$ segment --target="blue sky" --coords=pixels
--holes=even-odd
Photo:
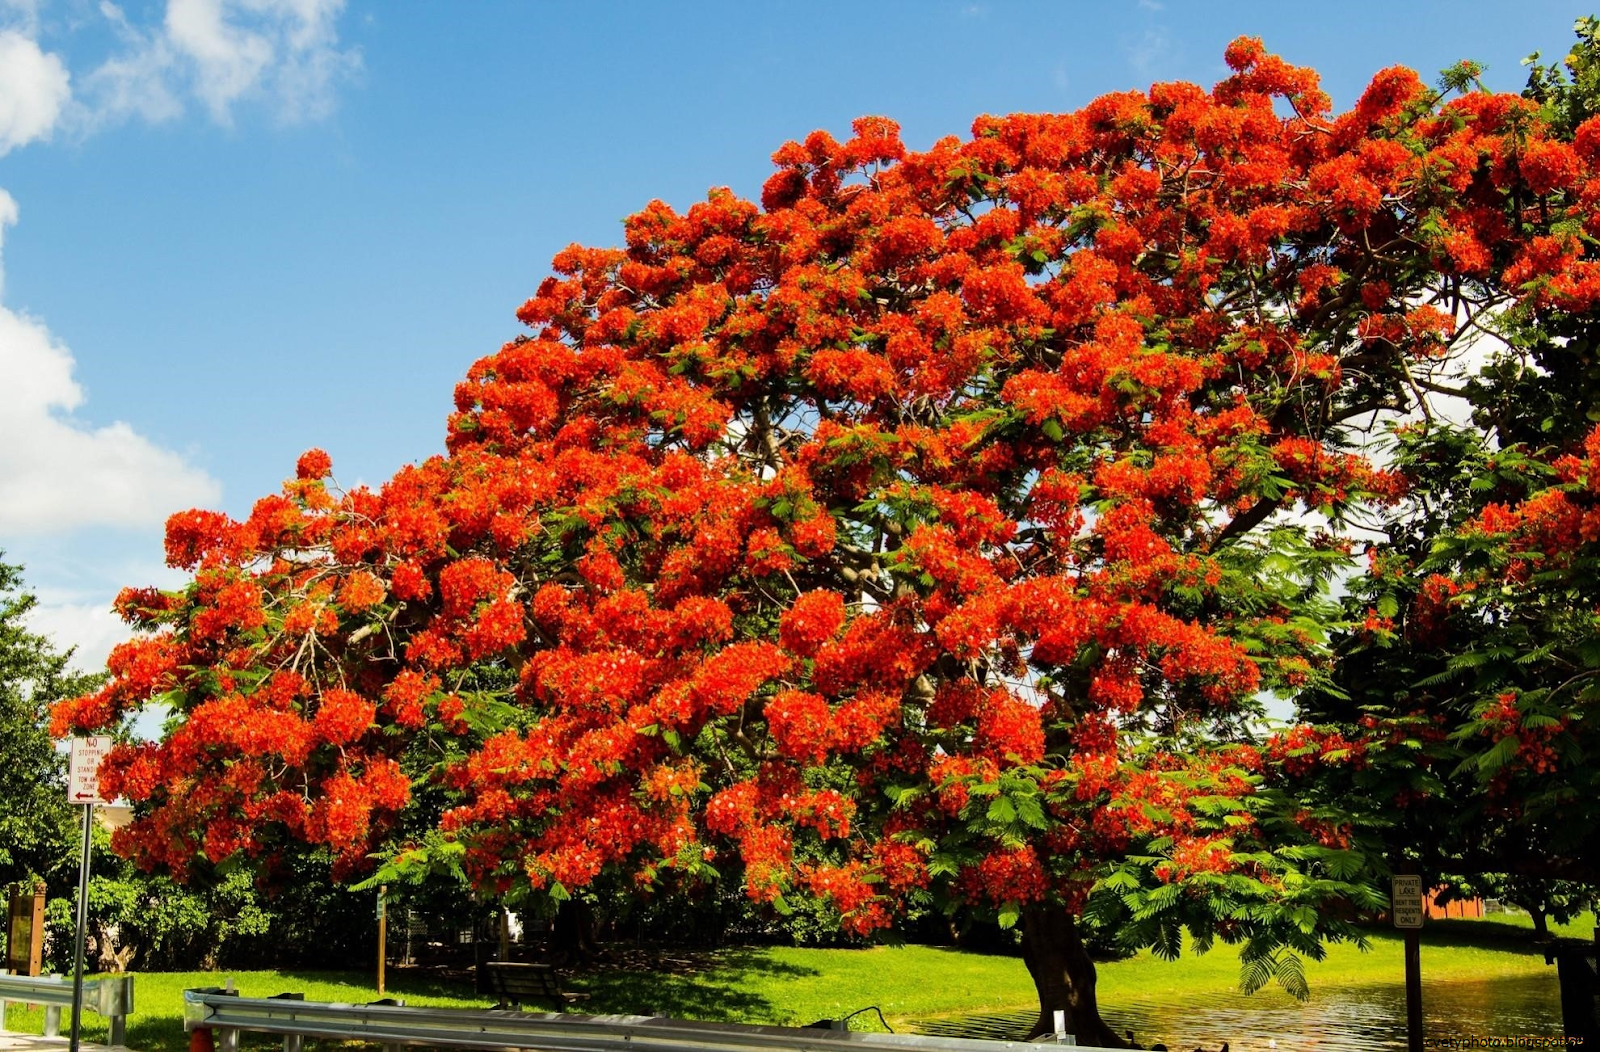
[[[1564,54],[1579,7],[1547,2],[1230,3],[1139,0],[1099,3],[509,3],[322,0],[0,0],[0,546],[45,600],[36,623],[95,665],[122,631],[106,610],[119,585],[174,582],[161,565],[161,522],[169,512],[200,504],[240,514],[292,472],[295,456],[312,445],[330,450],[341,482],[380,482],[399,465],[439,451],[453,385],[470,363],[519,331],[512,314],[545,274],[550,255],[569,242],[616,243],[622,218],[655,196],[683,208],[719,184],[756,195],[776,146],[822,126],[842,135],[855,115],[895,117],[912,148],[967,129],[977,113],[1074,109],[1100,93],[1176,79],[1215,83],[1227,41],[1248,32],[1294,62],[1318,67],[1338,106],[1349,105],[1375,70],[1404,63],[1427,75],[1466,56],[1488,63],[1493,87],[1520,88],[1526,53]]]

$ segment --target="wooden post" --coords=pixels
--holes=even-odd
[[[380,997],[385,993],[386,948],[387,913],[386,904],[386,884],[379,887],[377,911],[378,929],[377,991]]]
[[[42,968],[43,928],[45,900],[45,885],[39,881],[30,892],[22,883],[11,888],[6,921],[6,957],[3,965],[14,974],[37,977]]]
[[[1422,990],[1420,972],[1420,932],[1410,929],[1405,934],[1406,1002],[1407,1006],[1408,1052],[1423,1052]]]
[[[44,941],[44,928],[46,893],[46,884],[41,880],[35,883],[33,899],[31,923],[30,954],[27,966],[27,974],[34,977],[39,976],[42,970],[42,953]]]

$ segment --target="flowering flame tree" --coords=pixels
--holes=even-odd
[[[1336,528],[1352,510],[1398,500],[1405,483],[1355,446],[1360,422],[1406,410],[1478,312],[1538,280],[1575,310],[1600,293],[1573,221],[1600,152],[1589,124],[1563,137],[1508,95],[1433,92],[1403,68],[1380,73],[1352,111],[1335,116],[1315,77],[1242,38],[1226,50],[1232,74],[1209,91],[1181,82],[1101,97],[1075,113],[978,118],[971,134],[908,153],[889,119],[862,118],[844,143],[821,131],[779,148],[759,205],[720,189],[682,214],[657,201],[627,220],[624,248],[568,247],[519,316],[530,332],[475,363],[457,389],[446,454],[402,469],[379,489],[338,490],[319,450],[244,520],[193,510],[169,521],[168,560],[195,575],[183,591],[126,590],[117,607],[142,634],[113,653],[105,689],[57,706],[55,731],[107,728],[154,701],[174,712],[163,741],[118,746],[102,769],[107,787],[139,803],[118,848],[175,875],[237,857],[271,871],[297,845],[326,845],[344,876],[417,876],[443,864],[511,901],[556,901],[603,883],[648,895],[727,877],[778,911],[815,896],[858,934],[888,927],[908,904],[965,903],[1020,927],[1042,1014],[1062,1008],[1082,1041],[1118,1043],[1100,1019],[1078,924],[1088,915],[1129,947],[1238,942],[1250,987],[1274,979],[1301,990],[1300,958],[1353,933],[1353,910],[1381,906],[1356,817],[1334,794],[1296,791],[1309,771],[1362,763],[1364,743],[1327,730],[1261,731],[1261,698],[1327,682],[1327,582],[1349,559]]]

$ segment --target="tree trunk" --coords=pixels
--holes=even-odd
[[[1054,1032],[1054,1011],[1064,1011],[1067,1029],[1080,1044],[1119,1048],[1127,1044],[1107,1026],[1100,1016],[1095,989],[1096,970],[1077,930],[1076,916],[1062,906],[1034,906],[1023,912],[1023,957],[1039,996],[1040,1016],[1029,1033],[1029,1039]]]
[[[587,902],[575,898],[561,903],[555,915],[551,934],[550,963],[567,966],[580,966],[592,963],[599,955],[597,919],[593,910]]]
[[[1528,909],[1532,921],[1535,938],[1542,941],[1548,939],[1550,935],[1546,912],[1542,909],[1530,905]]]

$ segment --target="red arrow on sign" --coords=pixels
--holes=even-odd
[[[74,793],[74,798],[78,800],[92,800],[96,799],[96,794],[90,793],[80,793]]]

